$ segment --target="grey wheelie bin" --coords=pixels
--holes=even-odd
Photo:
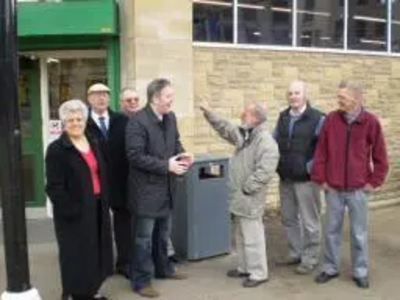
[[[228,190],[229,162],[229,158],[224,157],[202,156],[196,158],[192,167],[184,176],[180,176],[176,178],[174,189],[174,207],[172,221],[172,227],[171,238],[177,255],[181,258],[189,260],[198,260],[223,254],[229,253],[231,244],[231,239],[230,216],[228,205],[229,189]]]

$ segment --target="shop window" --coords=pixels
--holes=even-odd
[[[286,46],[339,49],[344,50],[380,51],[385,52],[400,52],[400,0],[333,0],[329,1],[305,0],[193,0],[194,17],[193,30],[193,41]],[[388,38],[388,11],[390,4],[392,8],[391,25],[392,36]],[[389,40],[392,48],[388,47]],[[293,20],[297,21],[293,25]]]
[[[343,48],[343,21],[344,7],[340,5],[340,0],[322,1],[298,0],[297,9],[297,27],[298,31],[297,38],[297,46],[310,47],[337,48]]]
[[[348,1],[349,5],[348,26],[348,48],[351,49],[362,50],[385,51],[387,48],[386,36],[387,18],[387,1],[376,0],[374,1]]]
[[[392,42],[391,40],[392,46],[392,51],[395,52],[400,52],[400,2],[398,1],[393,1],[392,4],[392,17],[391,15],[392,21]]]
[[[212,1],[194,1],[193,6],[193,39],[196,41],[200,41],[229,43],[233,42],[233,0],[214,0]]]
[[[260,44],[277,45],[292,45],[292,1],[273,0],[269,1],[261,0],[238,0],[238,42],[241,43]]]
[[[86,92],[91,84],[101,82],[107,84],[106,59],[103,58],[61,59],[49,58],[48,61],[49,87],[50,119],[58,119],[58,108],[65,100],[76,99],[86,100]]]

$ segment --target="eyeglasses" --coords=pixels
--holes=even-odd
[[[82,118],[69,118],[67,119],[63,122],[69,124],[74,123],[80,123],[84,122],[84,119]]]
[[[139,101],[139,97],[132,97],[130,98],[125,98],[125,101],[128,102],[138,102]]]

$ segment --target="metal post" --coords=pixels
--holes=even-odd
[[[301,40],[301,34],[299,35],[298,28],[298,12],[297,14],[298,8],[298,1],[296,0],[294,0],[292,6],[292,46],[294,47],[299,46],[299,37],[300,37]]]
[[[390,0],[388,1],[387,2],[387,16],[386,21],[387,34],[386,38],[387,46],[387,52],[390,53],[392,52],[392,16],[393,2],[394,1]]]
[[[16,0],[0,0],[0,7],[0,106],[0,134],[1,180],[2,212],[3,218],[4,242],[7,282],[7,291],[2,294],[1,300],[22,299],[33,300],[40,299],[38,292],[30,286],[25,214],[25,205],[22,196],[21,173],[21,141],[18,96],[18,51],[16,21]]]
[[[344,50],[347,50],[348,48],[348,37],[353,35],[349,35],[348,29],[349,27],[349,0],[344,0],[344,21],[343,32],[344,46]]]
[[[238,8],[239,10],[238,4],[238,0],[233,0],[233,42],[234,44],[238,44],[238,33],[239,29],[238,16]]]

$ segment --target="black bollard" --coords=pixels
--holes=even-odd
[[[2,209],[4,236],[4,242],[7,282],[7,291],[2,295],[2,299],[21,299],[21,295],[27,296],[22,299],[40,299],[36,290],[32,289],[30,284],[26,228],[25,205],[22,195],[21,166],[21,138],[18,95],[18,43],[16,23],[16,11],[17,5],[15,0],[0,0],[0,7],[0,162]]]

